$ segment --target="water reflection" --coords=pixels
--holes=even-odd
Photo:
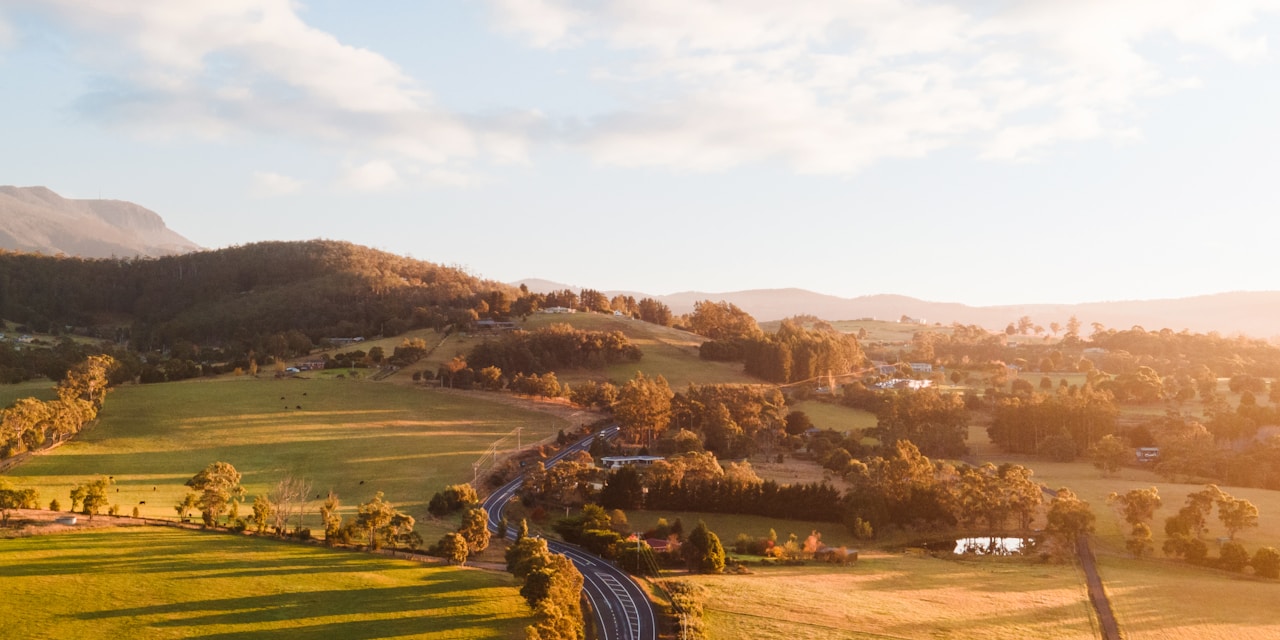
[[[971,537],[956,539],[953,553],[958,555],[965,554],[999,556],[1005,556],[1029,553],[1033,551],[1036,544],[1035,538],[1009,537]]]

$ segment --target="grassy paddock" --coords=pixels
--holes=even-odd
[[[859,542],[851,536],[844,524],[836,523],[789,520],[745,515],[690,512],[636,511],[626,514],[633,529],[647,529],[653,527],[659,518],[666,518],[669,524],[680,518],[686,534],[696,526],[699,520],[705,521],[709,529],[717,534],[728,551],[738,534],[745,533],[756,538],[764,538],[772,527],[776,532],[780,543],[785,542],[789,534],[794,533],[802,543],[812,530],[820,531],[824,543],[833,546],[845,545],[851,548],[859,548]]]
[[[1228,638],[1232,640],[1272,638],[1280,636],[1280,624],[1268,607],[1280,597],[1280,583],[1198,567],[1166,559],[1161,554],[1164,521],[1184,505],[1187,494],[1201,489],[1204,485],[1167,482],[1149,469],[1123,468],[1116,477],[1105,477],[1087,461],[1058,463],[1026,457],[1000,454],[994,447],[982,447],[982,459],[1016,462],[1034,469],[1036,479],[1052,488],[1066,486],[1089,502],[1097,518],[1095,539],[1100,571],[1123,632],[1130,638]],[[1163,503],[1150,524],[1154,535],[1155,557],[1141,560],[1130,558],[1123,545],[1129,529],[1115,509],[1105,503],[1109,493],[1156,486]],[[1236,537],[1251,554],[1262,546],[1280,547],[1280,491],[1225,486],[1221,487],[1234,496],[1250,500],[1260,510],[1259,526],[1239,532]],[[1210,515],[1207,539],[1212,557],[1217,555],[1215,539],[1227,535],[1214,515]]]
[[[6,637],[43,638],[269,638],[324,637],[361,638],[507,638],[519,636],[521,628],[532,620],[512,578],[506,574],[420,563],[222,534],[207,534],[168,528],[141,527],[97,530],[5,540],[0,566],[5,592],[0,604]]]
[[[0,385],[0,407],[8,407],[20,398],[33,397],[45,401],[58,399],[55,390],[56,382],[42,378],[14,384],[6,384]]]
[[[837,404],[812,400],[806,400],[790,406],[790,410],[801,411],[808,415],[815,426],[820,429],[830,429],[841,432],[850,431],[860,431],[873,428],[877,425],[877,419],[875,415],[869,412],[844,406]]]
[[[1069,565],[1050,565],[1000,561],[959,561],[885,554],[864,554],[850,567],[816,566],[753,569],[753,575],[704,575],[690,578],[709,588],[706,616],[712,639],[751,638],[758,640],[815,640],[833,638],[1066,638],[1095,638],[1091,611],[1076,569]]]
[[[600,370],[576,370],[557,372],[557,377],[563,382],[573,383],[588,380],[611,380],[619,384],[634,377],[638,370],[649,376],[663,375],[675,390],[681,390],[689,384],[734,383],[757,383],[761,382],[743,373],[741,364],[703,361],[698,357],[698,347],[704,339],[687,332],[623,317],[592,313],[571,314],[535,314],[523,321],[517,321],[521,328],[530,331],[556,324],[567,324],[581,330],[596,331],[621,331],[644,352],[641,361],[615,364]],[[453,334],[445,340],[432,356],[410,369],[429,369],[434,372],[439,365],[458,355],[464,356],[486,336]]]
[[[552,416],[467,397],[393,385],[345,380],[225,379],[221,380],[121,387],[110,394],[98,425],[56,450],[34,458],[9,472],[15,485],[39,489],[42,503],[56,497],[67,508],[72,486],[97,475],[115,476],[110,499],[127,515],[136,505],[144,517],[174,517],[173,507],[188,490],[182,484],[209,463],[220,460],[232,463],[242,474],[249,501],[289,473],[313,482],[313,495],[335,490],[348,513],[381,489],[387,499],[419,519],[423,537],[432,540],[451,525],[441,523],[434,529],[425,509],[428,498],[445,484],[471,480],[473,464],[494,441],[521,425],[525,444],[553,435],[568,423]],[[318,501],[311,501],[307,524],[316,529]]]

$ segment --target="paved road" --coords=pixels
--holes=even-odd
[[[584,593],[590,602],[593,610],[599,638],[603,640],[657,640],[656,617],[648,597],[630,576],[610,562],[600,558],[574,545],[548,540],[548,546],[551,551],[566,555],[584,576]],[[522,475],[509,482],[489,496],[482,505],[488,513],[490,531],[496,531],[505,506],[513,498],[523,479]],[[595,436],[588,436],[558,453],[545,463],[549,467],[573,452],[586,450]],[[611,437],[616,435],[618,427],[614,426],[601,431],[600,437]],[[509,527],[508,537],[514,537],[514,527]]]

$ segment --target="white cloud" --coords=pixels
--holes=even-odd
[[[497,11],[507,10],[505,28],[524,26],[530,41],[548,48],[590,43],[630,54],[599,65],[592,78],[612,85],[629,102],[626,111],[597,118],[583,145],[600,160],[621,165],[654,165],[701,170],[721,170],[747,163],[780,161],[801,172],[849,174],[885,158],[921,156],[948,147],[964,147],[987,159],[1025,160],[1062,141],[1133,138],[1139,134],[1143,100],[1196,86],[1198,80],[1177,57],[1189,53],[1255,64],[1267,55],[1266,39],[1255,33],[1264,14],[1280,11],[1280,0],[1207,3],[1200,0],[1090,0],[1007,3],[1003,5],[890,0],[800,0],[784,3],[768,0],[607,0],[587,12],[567,0],[537,0],[512,11],[510,0],[494,0]]]
[[[120,0],[86,3],[75,0],[53,0],[33,6],[72,28],[79,59],[100,74],[94,91],[80,98],[75,106],[86,116],[114,126],[130,128],[145,136],[223,138],[266,136],[287,139],[341,153],[382,156],[391,169],[417,162],[435,164],[484,161],[493,149],[499,161],[510,161],[510,149],[520,147],[520,131],[502,128],[493,132],[435,105],[430,94],[396,64],[377,52],[344,44],[333,35],[304,23],[293,0],[220,0],[216,2],[156,2],[148,0]]]
[[[273,172],[254,172],[252,176],[251,194],[258,197],[271,197],[291,194],[299,191],[305,185],[303,181]]]
[[[522,34],[532,44],[539,47],[558,47],[574,43],[569,34],[587,21],[587,15],[567,3],[556,0],[491,0],[495,17],[500,27],[507,31]]]
[[[16,39],[15,31],[5,19],[4,15],[0,15],[0,51],[14,46]]]
[[[357,165],[347,164],[337,183],[341,188],[357,191],[379,191],[400,183],[399,173],[391,163],[383,160],[376,160]]]

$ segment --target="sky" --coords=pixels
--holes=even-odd
[[[266,240],[339,239],[447,265],[498,281],[540,278],[582,287],[658,294],[794,287],[845,297],[886,293],[974,305],[1087,302],[1280,289],[1273,249],[1280,233],[1280,0],[975,0],[943,2],[871,0],[493,0],[0,1],[0,184],[47,186],[66,197],[126,199],[158,212],[173,229],[208,249]]]

